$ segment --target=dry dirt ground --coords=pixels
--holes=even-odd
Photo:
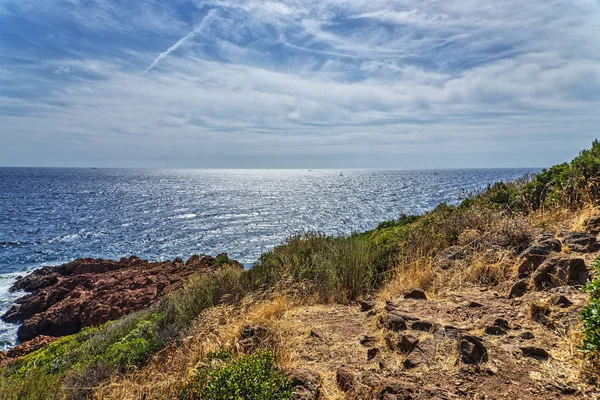
[[[290,361],[296,368],[317,372],[323,380],[322,395],[326,398],[386,398],[370,389],[386,383],[387,378],[414,388],[410,398],[471,399],[550,399],[583,397],[583,391],[578,376],[581,357],[571,335],[575,335],[579,311],[587,300],[587,295],[571,288],[563,288],[545,292],[535,292],[518,299],[509,300],[501,294],[483,289],[474,288],[466,293],[452,294],[440,299],[416,300],[400,298],[390,299],[386,302],[380,300],[372,311],[363,312],[359,306],[309,306],[290,310],[276,325],[285,328],[282,337],[293,338],[287,345],[291,352]],[[472,365],[465,364],[461,359],[459,349],[459,336],[465,334],[475,335],[480,338],[487,351],[487,361]],[[381,322],[390,313],[400,315],[409,321],[406,328],[396,332],[384,327]],[[347,394],[340,390],[336,373],[342,365],[354,382]],[[419,341],[413,350],[407,355],[393,345],[406,336]],[[549,355],[528,356],[521,349],[526,347],[545,349]],[[568,306],[552,304],[552,298],[558,298],[559,292],[574,304]],[[547,315],[532,315],[531,303],[541,304]],[[497,319],[501,319],[502,331],[493,328]],[[376,355],[369,361],[368,350]]]

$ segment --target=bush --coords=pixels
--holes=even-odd
[[[591,359],[598,361],[600,360],[600,257],[598,257],[592,266],[595,273],[595,278],[584,287],[584,290],[588,292],[590,297],[590,301],[587,307],[582,311],[581,315],[583,322],[583,349],[587,356]]]
[[[50,385],[65,380],[69,381],[71,387],[77,398],[90,397],[93,392],[93,386],[115,374],[144,365],[151,355],[163,347],[169,341],[178,337],[180,332],[187,328],[202,311],[217,304],[224,294],[232,294],[238,298],[242,297],[243,291],[240,279],[242,272],[236,269],[225,268],[212,274],[194,278],[182,289],[167,296],[157,305],[147,310],[131,314],[118,320],[111,321],[99,327],[85,329],[75,335],[63,338],[12,363],[1,372],[5,382],[19,382],[25,394],[41,385],[39,375],[45,374]],[[0,398],[8,398],[15,390],[13,386],[3,384],[0,388]]]
[[[563,163],[541,171],[523,189],[523,197],[533,210],[543,207],[556,207],[561,206],[573,208],[581,206],[586,203],[598,204],[600,200],[600,142],[596,139],[592,144],[592,148],[584,150],[574,159],[569,163]]]
[[[291,380],[280,371],[276,365],[276,357],[270,352],[264,352],[235,358],[231,352],[220,352],[209,358],[210,365],[201,368],[193,379],[179,393],[179,400],[284,400],[293,398],[293,386]]]
[[[370,256],[371,252],[367,237],[360,235],[353,235],[349,237],[328,237],[314,233],[289,238],[285,243],[262,255],[253,268],[245,272],[243,277],[247,290],[255,290],[264,285],[271,286],[281,283],[301,283],[307,285],[325,301],[338,301],[342,302],[351,301],[371,290],[377,284],[376,273],[372,260]]]

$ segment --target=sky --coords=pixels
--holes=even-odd
[[[227,168],[415,168],[542,167],[569,160],[600,135],[600,4],[598,0],[299,0],[268,1],[246,0],[0,0],[0,166]]]

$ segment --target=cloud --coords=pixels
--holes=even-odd
[[[499,3],[476,0],[414,0],[236,1],[170,2],[144,1],[131,5],[109,0],[44,2],[25,0],[0,4],[0,35],[11,33],[0,45],[0,126],[0,159],[7,163],[22,162],[29,153],[49,164],[69,162],[76,166],[105,156],[109,165],[149,166],[156,159],[167,160],[165,166],[262,166],[270,159],[295,165],[321,157],[321,165],[350,160],[346,166],[486,166],[484,154],[511,154],[502,165],[536,165],[553,162],[589,143],[600,125],[600,38],[595,34],[600,20],[600,7],[585,0],[544,2],[537,0],[525,3],[509,0]],[[429,152],[445,153],[460,156],[427,160]]]
[[[179,40],[173,45],[163,52],[156,58],[153,61],[145,70],[146,73],[153,68],[162,60],[168,56],[174,51],[175,51],[192,38],[203,31],[205,28],[216,15],[218,10],[212,9],[207,14],[202,20],[200,24],[190,32]]]

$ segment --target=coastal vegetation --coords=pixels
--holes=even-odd
[[[296,236],[262,255],[252,268],[245,271],[227,267],[228,259],[217,260],[224,269],[190,280],[185,287],[170,294],[150,308],[58,340],[9,364],[0,373],[0,399],[22,399],[111,398],[110,393],[120,393],[121,398],[136,398],[125,390],[121,378],[136,382],[137,373],[158,363],[174,349],[181,349],[187,360],[180,360],[173,379],[165,378],[166,371],[147,379],[166,381],[149,398],[210,399],[292,399],[293,385],[284,370],[291,357],[282,337],[267,332],[258,344],[250,348],[238,345],[241,332],[250,321],[274,324],[283,311],[294,305],[349,305],[368,298],[391,298],[412,289],[422,289],[435,297],[472,287],[503,288],[515,280],[515,261],[540,233],[556,233],[567,226],[582,225],[600,203],[600,142],[594,141],[590,149],[582,151],[575,159],[512,182],[499,182],[475,193],[469,193],[458,205],[442,204],[420,216],[401,215],[397,220],[383,222],[371,231],[335,237],[312,233]],[[576,357],[580,348],[585,352],[586,381],[593,385],[600,370],[597,365],[600,350],[600,277],[585,286],[591,300],[581,314],[582,334],[570,336]],[[200,332],[220,338],[199,349],[192,346]],[[594,270],[600,275],[600,261],[595,261]],[[561,252],[568,253],[573,249],[563,248]]]

